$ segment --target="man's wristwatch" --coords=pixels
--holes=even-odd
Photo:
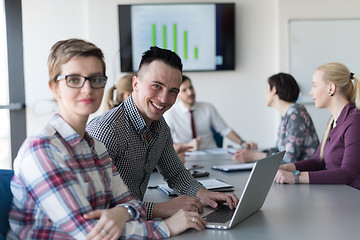
[[[296,171],[293,171],[292,175],[293,175],[295,180],[295,184],[299,184],[299,179],[300,171],[298,170],[294,170]]]
[[[128,205],[122,205],[122,207],[124,207],[127,211],[130,216],[130,220],[135,220],[136,215],[133,209],[133,208]]]

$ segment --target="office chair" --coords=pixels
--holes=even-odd
[[[1,198],[0,203],[1,207],[0,208],[0,239],[5,239],[5,238],[10,227],[9,224],[9,213],[12,201],[13,196],[11,191],[10,188],[10,182],[14,174],[14,170],[10,170],[0,169],[0,194]]]
[[[215,132],[217,131],[211,126],[211,130],[213,134],[215,142],[218,148],[222,148],[223,144],[223,137],[219,132]]]

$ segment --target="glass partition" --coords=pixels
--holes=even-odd
[[[9,97],[8,74],[7,55],[6,32],[4,0],[0,0],[0,106],[4,106],[0,108],[0,169],[10,169],[12,164],[11,161],[10,121],[9,111],[10,110],[4,107],[9,105]]]

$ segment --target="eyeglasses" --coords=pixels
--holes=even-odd
[[[57,77],[56,81],[64,80],[65,78],[67,86],[71,88],[82,88],[84,85],[86,80],[89,80],[91,87],[95,89],[104,88],[106,84],[107,80],[107,76],[96,76],[86,77],[78,75],[62,75]]]

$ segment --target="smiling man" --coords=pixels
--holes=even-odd
[[[180,209],[191,211],[202,211],[204,205],[216,207],[218,202],[226,202],[232,207],[236,205],[238,200],[234,194],[217,193],[206,190],[186,169],[181,162],[174,148],[169,127],[162,116],[175,103],[182,80],[182,65],[181,60],[174,52],[156,47],[152,47],[142,55],[137,75],[133,79],[133,91],[130,97],[117,107],[96,118],[88,124],[87,130],[92,136],[105,144],[114,163],[121,176],[134,196],[141,200],[143,200],[150,176],[156,166],[170,187],[174,189],[181,196],[166,202],[158,203],[146,202],[148,219],[160,217],[165,218],[171,216]]]

